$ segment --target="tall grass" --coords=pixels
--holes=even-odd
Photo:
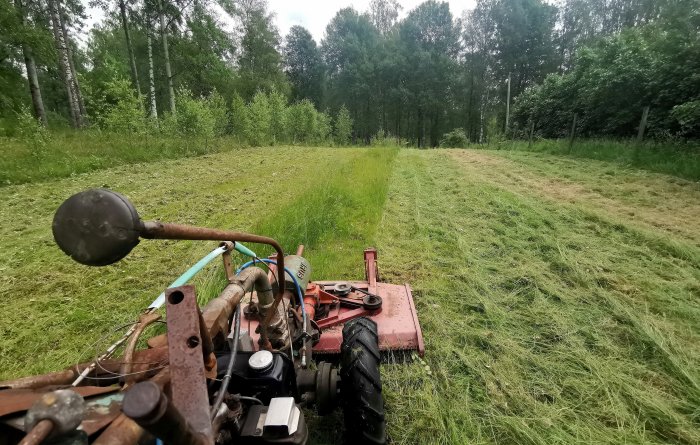
[[[157,135],[121,135],[114,133],[102,133],[98,131],[84,131],[80,132],[65,130],[53,132],[48,140],[41,144],[36,144],[13,138],[0,137],[0,187],[63,177],[121,165],[194,156],[226,150],[239,145],[233,138],[219,138],[213,139],[168,137]]]
[[[293,253],[299,244],[305,244],[305,255],[311,262],[314,269],[313,279],[331,278],[356,279],[362,278],[364,267],[362,251],[373,244],[375,231],[381,217],[393,165],[398,149],[381,147],[364,150],[349,161],[328,171],[318,171],[316,185],[294,200],[287,203],[269,218],[255,227],[255,231],[276,238],[287,252]]]
[[[534,141],[531,145],[526,141],[505,141],[487,147],[498,149],[527,151],[594,159],[612,162],[656,172],[669,174],[695,181],[700,181],[700,146],[697,142],[671,143],[647,141],[640,144],[631,140],[589,139],[575,140],[572,146],[568,140],[562,139],[556,140],[542,140]]]

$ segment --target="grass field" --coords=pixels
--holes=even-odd
[[[426,341],[426,357],[406,364],[387,364],[382,368],[390,436],[393,444],[700,443],[700,184],[675,177],[626,168],[616,163],[516,151],[298,148],[240,149],[197,157],[123,166],[38,183],[0,187],[0,291],[4,312],[0,326],[0,379],[57,369],[89,356],[84,350],[111,327],[131,320],[181,271],[212,247],[209,243],[145,241],[121,263],[96,270],[72,262],[53,245],[50,228],[53,211],[70,194],[89,187],[106,186],[130,196],[144,218],[252,230],[279,238],[288,250],[303,242],[316,279],[362,277],[362,248],[374,244],[379,250],[380,273],[385,281],[411,283]],[[312,418],[314,444],[339,443],[340,415],[324,423]],[[207,296],[215,293],[223,271],[218,266],[194,281]]]

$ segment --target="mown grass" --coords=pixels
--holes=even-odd
[[[506,141],[488,147],[503,150],[527,151],[600,160],[637,168],[641,168],[651,171],[669,174],[694,181],[700,181],[700,145],[696,142],[674,143],[666,143],[649,141],[641,143],[631,140],[587,139],[576,140],[572,147],[567,139],[557,140],[536,140],[531,145],[526,141]]]
[[[54,209],[69,194],[90,186],[109,186],[131,197],[144,217],[254,231],[279,238],[288,252],[305,243],[315,279],[349,279],[362,277],[362,249],[373,244],[379,249],[380,271],[385,282],[411,283],[426,341],[426,358],[382,367],[390,435],[393,444],[532,443],[699,443],[700,370],[699,323],[700,266],[695,242],[681,232],[670,234],[650,223],[642,230],[606,201],[562,199],[553,187],[537,187],[516,178],[556,177],[556,171],[570,172],[569,183],[596,188],[605,178],[596,178],[587,161],[537,155],[470,151],[371,149],[278,148],[234,151],[194,158],[124,166],[63,179],[1,188],[0,294],[6,311],[0,326],[0,379],[59,368],[72,363],[105,328],[133,319],[176,275],[213,246],[207,243],[153,241],[141,243],[124,262],[98,270],[77,265],[61,254],[51,241],[50,222]],[[610,165],[620,181],[629,176],[637,187],[616,188],[604,197],[650,214],[654,198],[642,199],[648,189],[676,179],[659,175],[650,178]],[[327,419],[311,418],[313,444],[339,443],[342,432],[340,414]],[[698,191],[675,184],[656,197],[669,213],[680,210],[685,195],[697,200]],[[214,267],[195,281],[203,300],[213,296],[221,286],[221,267]],[[504,165],[468,161],[470,155],[512,162]]]
[[[240,144],[233,138],[216,138],[211,140],[187,138],[180,138],[149,135],[121,135],[96,131],[80,131],[63,130],[51,132],[49,139],[43,143],[28,141],[6,137],[0,137],[0,187],[15,184],[19,184],[70,176],[91,171],[123,165],[159,160],[190,157],[227,150]]]
[[[618,222],[612,222],[567,203],[553,202],[535,193],[499,186],[500,176],[487,183],[482,177],[494,174],[480,166],[454,165],[449,154],[404,151],[397,163],[378,238],[385,280],[412,282],[426,338],[426,358],[410,365],[393,365],[384,369],[390,431],[394,443],[466,444],[485,443],[551,444],[556,443],[697,443],[700,438],[697,411],[700,402],[697,294],[700,274],[698,261],[673,255]]]

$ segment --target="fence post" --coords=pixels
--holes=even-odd
[[[577,113],[574,113],[573,118],[573,120],[571,128],[569,146],[569,152],[570,154],[574,143],[576,132],[577,117]]]
[[[643,110],[643,112],[641,120],[639,126],[637,137],[637,142],[642,142],[642,141],[644,137],[645,130],[647,123],[648,116],[650,108],[649,106],[645,106]]]

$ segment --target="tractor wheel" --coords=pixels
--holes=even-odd
[[[340,374],[341,378],[341,393],[347,443],[352,444],[361,444],[382,445],[386,444],[386,430],[383,399],[379,368],[380,358],[377,327],[375,322],[367,318],[358,318],[346,323],[343,329],[343,342],[341,348]]]

